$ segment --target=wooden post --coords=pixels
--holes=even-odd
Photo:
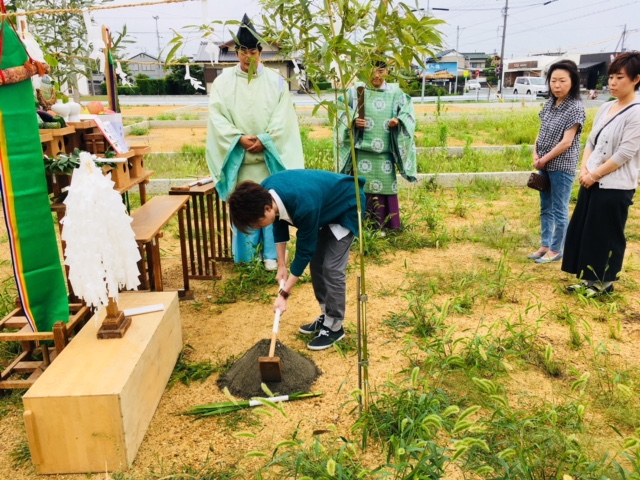
[[[109,297],[109,303],[106,309],[107,315],[97,333],[97,339],[105,339],[122,338],[131,324],[131,317],[125,317],[124,312],[118,310],[118,306],[115,300],[111,297]]]
[[[118,114],[120,112],[117,100],[117,80],[114,75],[113,67],[110,61],[111,37],[108,28],[103,25],[102,28],[102,35],[105,46],[104,52],[105,58],[105,77],[109,108]]]

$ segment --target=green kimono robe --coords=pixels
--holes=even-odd
[[[417,163],[414,137],[416,126],[415,114],[411,98],[396,86],[386,84],[386,88],[380,90],[367,87],[365,91],[365,118],[368,126],[364,129],[353,128],[354,133],[359,175],[366,178],[365,191],[368,194],[394,195],[398,193],[397,172],[410,181],[415,181]],[[346,119],[346,112],[342,112],[337,129],[337,141],[339,150],[340,172],[350,174],[353,170],[350,146],[349,129]],[[352,111],[352,116],[357,115],[356,90],[354,86],[347,93],[347,101]],[[397,128],[389,128],[388,123],[391,118],[398,118],[400,123]]]
[[[225,200],[239,182],[246,180],[250,180],[260,183],[271,174],[282,170],[304,168],[304,159],[297,117],[289,93],[286,81],[276,72],[261,65],[256,74],[249,83],[247,74],[238,66],[226,69],[213,83],[210,96],[206,159],[221,198]],[[258,154],[247,153],[238,141],[242,135],[256,135],[265,147],[265,151]]]

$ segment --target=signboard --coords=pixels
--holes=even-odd
[[[508,63],[508,69],[512,69],[531,68],[537,68],[538,66],[538,61],[526,61],[524,62],[520,62]]]
[[[426,67],[423,71],[424,78],[428,80],[452,80],[456,77],[458,68],[457,62],[443,62],[439,63],[427,63]]]
[[[107,114],[105,115],[93,115],[93,119],[96,125],[117,154],[121,154],[130,150],[126,142],[123,123],[121,114]]]

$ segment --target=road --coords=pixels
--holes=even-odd
[[[515,95],[505,92],[503,96],[504,103],[499,102],[496,92],[484,88],[478,91],[456,96],[440,96],[440,102],[454,103],[461,102],[467,104],[476,101],[490,108],[495,106],[508,105],[516,101],[535,102],[542,103],[544,98],[535,98],[530,95]],[[208,97],[204,95],[151,96],[131,96],[121,95],[118,97],[121,105],[193,105],[204,107],[208,106]],[[319,100],[317,96],[292,92],[291,96],[295,106],[308,107],[315,106],[320,100],[334,100],[334,94],[322,94]],[[584,95],[582,100],[586,108],[598,107],[608,99],[608,95],[600,95],[599,99],[588,101]],[[437,103],[438,97],[424,96],[424,104],[432,104]],[[421,97],[414,97],[413,101],[417,104],[423,103]]]

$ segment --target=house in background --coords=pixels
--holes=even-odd
[[[161,79],[165,77],[164,69],[157,58],[145,53],[140,53],[128,59],[127,63],[132,77],[136,77],[141,74],[147,75],[150,79]]]
[[[236,53],[234,40],[229,41],[218,45],[220,50],[218,63],[212,63],[212,59],[210,53],[206,51],[207,46],[207,42],[201,42],[193,61],[204,66],[204,71],[207,93],[216,77],[222,73],[223,68],[228,68],[238,64],[238,58]],[[289,59],[285,59],[280,56],[280,49],[278,45],[267,45],[263,47],[261,58],[263,64],[267,67],[277,71],[280,75],[288,81],[290,91],[297,91],[300,87],[294,71],[294,65],[293,61]]]
[[[487,64],[487,60],[491,57],[483,52],[473,52],[471,53],[461,53],[465,58],[465,64],[464,68],[472,71],[473,72],[477,71],[481,71],[485,69]]]
[[[580,55],[580,61],[578,65],[581,86],[589,90],[595,89],[607,85],[606,81],[600,84],[599,80],[607,76],[608,68],[613,58],[615,58],[615,52],[606,53],[584,54]]]

